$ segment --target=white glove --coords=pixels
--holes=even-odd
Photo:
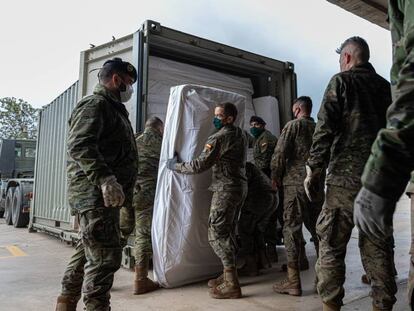
[[[382,240],[390,237],[393,234],[392,219],[395,208],[396,202],[384,198],[370,191],[364,187],[362,187],[357,196],[354,203],[354,224],[358,227],[359,231],[368,236],[375,237]]]
[[[320,186],[321,180],[320,181],[322,171],[320,168],[316,168],[312,169],[310,166],[306,165],[306,171],[307,175],[304,181],[304,184],[305,192],[310,202],[318,202],[322,200],[323,194],[324,189],[321,189],[321,184]]]
[[[125,197],[122,186],[118,183],[116,177],[112,175],[111,177],[106,178],[104,182],[101,186],[102,196],[103,194],[104,203],[105,207],[121,207],[125,201]]]

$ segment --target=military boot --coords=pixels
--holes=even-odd
[[[255,256],[251,255],[247,255],[245,258],[245,265],[240,269],[238,269],[238,274],[241,276],[255,276],[259,275],[259,273],[257,263]]]
[[[292,295],[293,296],[300,296],[302,295],[302,291],[300,277],[300,273],[298,269],[293,268],[293,265],[288,265],[287,270],[288,268],[288,277],[285,279],[273,285],[273,289],[276,293]]]
[[[210,289],[210,297],[218,299],[236,299],[242,297],[241,289],[239,283],[237,273],[237,268],[225,268],[223,274],[223,282],[215,287]]]
[[[158,284],[154,282],[150,279],[148,277],[148,272],[149,260],[147,257],[146,259],[142,261],[142,262],[135,266],[135,270],[134,291],[134,295],[138,295],[150,292],[155,290],[159,288]]]
[[[304,271],[309,269],[309,262],[306,256],[305,254],[305,256],[301,256],[300,263],[300,271]],[[280,272],[287,272],[288,269],[286,264],[283,264],[281,267]]]
[[[214,279],[210,279],[207,284],[209,288],[213,288],[219,285],[223,282],[223,279],[224,277],[222,273],[221,275]]]
[[[321,310],[326,311],[340,311],[341,307],[339,306],[334,305],[325,303],[323,303],[323,309]]]
[[[75,297],[64,295],[59,295],[57,298],[57,302],[55,311],[76,311],[77,304],[80,298],[81,297]]]

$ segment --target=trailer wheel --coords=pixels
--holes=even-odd
[[[17,228],[26,227],[29,222],[29,213],[24,213],[22,212],[23,198],[23,192],[22,188],[18,186],[14,192],[13,196],[12,209],[12,218],[14,227]]]
[[[13,196],[15,188],[14,187],[10,187],[7,192],[6,198],[5,201],[5,208],[4,215],[5,221],[7,225],[11,225],[13,224],[12,219],[12,210]]]

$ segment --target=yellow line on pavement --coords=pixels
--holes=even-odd
[[[6,246],[6,249],[15,257],[27,256],[28,255],[19,248],[19,247],[12,245],[8,246]]]

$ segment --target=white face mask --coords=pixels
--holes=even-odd
[[[126,90],[120,92],[120,98],[122,103],[124,103],[128,102],[131,98],[134,91],[132,86],[130,85],[126,85]]]

